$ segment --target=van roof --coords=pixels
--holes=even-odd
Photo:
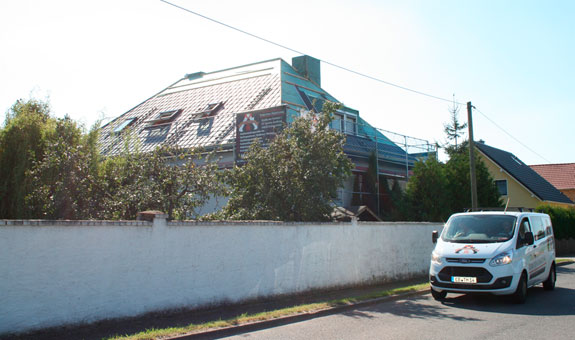
[[[482,211],[480,212],[466,212],[453,214],[453,216],[458,215],[508,215],[512,216],[529,215],[546,215],[546,214],[534,212],[527,212],[507,211],[508,212],[500,211]]]

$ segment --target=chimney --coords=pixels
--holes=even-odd
[[[304,55],[292,58],[292,65],[295,70],[302,76],[308,79],[314,83],[321,88],[321,79],[320,64],[320,60],[314,58],[310,56]]]

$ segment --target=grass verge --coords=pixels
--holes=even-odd
[[[574,260],[566,258],[562,258],[564,259],[556,259],[556,263],[558,264],[563,263],[571,263],[575,262]]]
[[[158,329],[150,329],[136,334],[123,336],[112,337],[107,339],[124,340],[146,340],[166,338],[204,331],[210,329],[224,328],[242,324],[252,323],[300,314],[314,312],[335,307],[348,305],[379,298],[413,292],[429,287],[428,283],[413,285],[374,293],[362,296],[346,298],[317,303],[307,304],[254,314],[245,314],[226,320],[221,320],[199,324],[191,324],[185,327]]]

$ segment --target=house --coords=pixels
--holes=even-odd
[[[502,197],[509,207],[535,208],[540,204],[544,203],[561,206],[574,206],[573,202],[539,174],[511,153],[489,146],[481,142],[475,144],[478,151],[478,157],[482,159],[494,179],[497,186]]]
[[[531,165],[530,167],[554,186],[572,201],[575,201],[575,163],[565,163],[561,164],[551,164]]]
[[[217,149],[220,157],[220,167],[229,168],[244,161],[243,155],[256,138],[265,143],[269,142],[281,128],[303,114],[320,111],[325,101],[340,102],[321,87],[320,61],[308,56],[299,56],[292,59],[291,65],[280,58],[212,72],[197,72],[189,74],[102,127],[100,138],[101,152],[105,157],[119,154],[125,147],[125,135],[130,135],[131,147],[144,152],[150,151],[163,144],[178,146],[184,148],[202,147],[206,149]],[[369,169],[368,160],[371,154],[375,155],[380,176],[392,180],[401,181],[404,185],[417,158],[425,157],[435,150],[427,141],[417,140],[416,144],[424,147],[415,148],[407,144],[401,145],[394,142],[394,136],[388,137],[361,118],[357,110],[344,106],[335,113],[331,127],[344,133],[347,138],[344,150],[355,164],[354,174],[359,177]],[[341,192],[338,204],[345,207],[350,207],[355,180],[351,178]],[[395,140],[406,141],[408,137],[399,135]]]

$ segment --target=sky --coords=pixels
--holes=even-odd
[[[445,99],[440,100],[401,89],[348,72],[325,63],[321,64],[322,88],[347,106],[359,110],[361,117],[377,128],[442,144],[446,142],[444,127],[450,120],[451,99],[461,103],[459,117],[462,123],[467,121],[466,102],[473,103],[474,139],[514,154],[526,164],[575,163],[574,131],[575,127],[575,1],[567,0],[427,0],[284,1],[234,0],[170,0],[175,4],[314,57],[399,86]],[[53,0],[3,0],[0,4],[0,110],[3,114],[19,99],[35,98],[49,101],[54,115],[61,117],[67,115],[89,127],[99,120],[106,122],[131,109],[189,73],[210,72],[280,57],[287,62],[300,54],[262,41],[184,11],[159,0],[107,0],[91,1]]]

